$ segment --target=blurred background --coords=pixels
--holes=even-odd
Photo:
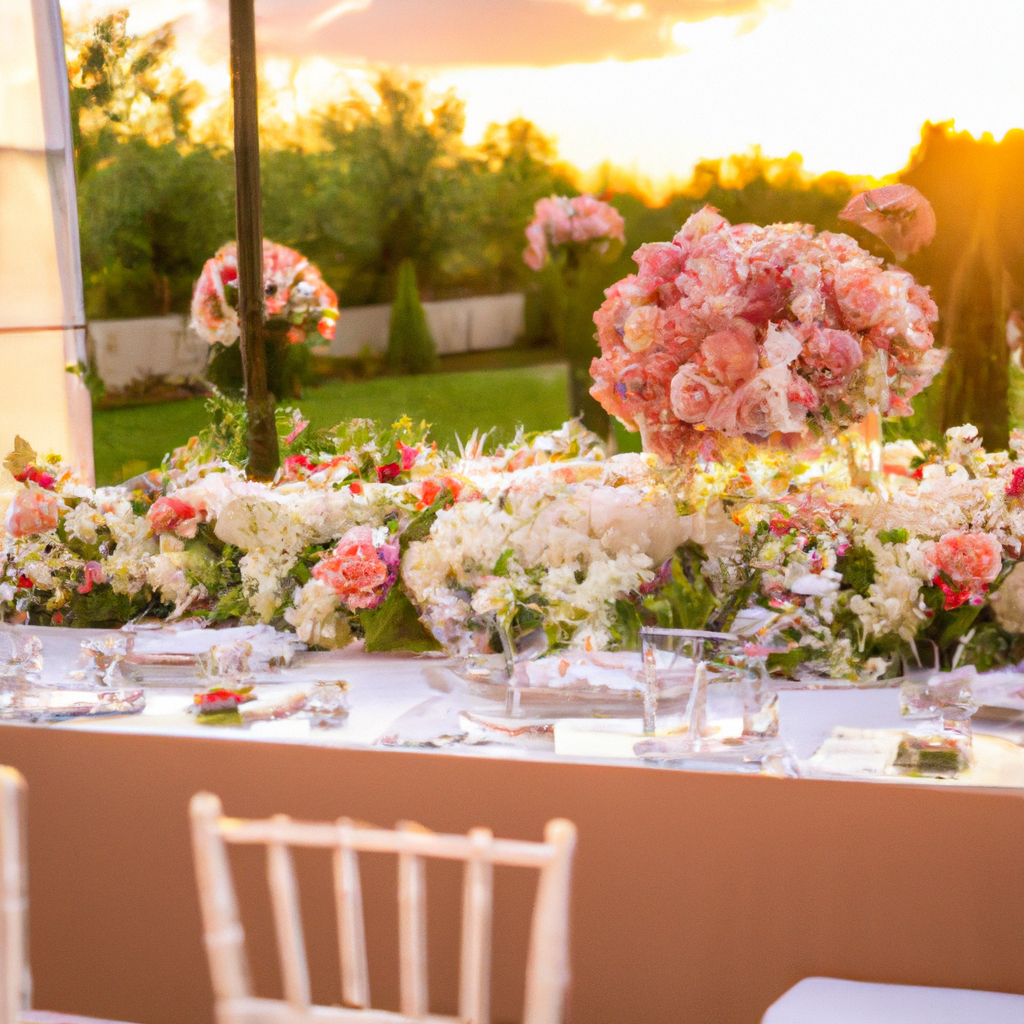
[[[626,246],[603,270],[605,287],[634,269],[630,254],[643,242],[669,239],[692,211],[709,202],[733,222],[800,221],[840,231],[837,215],[852,193],[880,184],[903,181],[922,190],[937,211],[937,239],[905,264],[939,302],[937,341],[952,350],[946,368],[909,419],[885,425],[890,435],[934,440],[946,427],[973,421],[990,448],[1006,446],[1010,429],[1024,425],[1024,380],[1019,357],[1024,322],[1024,75],[1020,74],[1024,6],[1017,0],[789,0],[257,0],[264,235],[300,251],[318,266],[343,308],[333,343],[312,345],[300,386],[287,399],[321,428],[351,416],[426,419],[440,444],[492,427],[494,439],[559,425],[568,413],[565,354],[559,349],[550,279],[523,264],[524,231],[539,197],[590,192],[612,203],[625,218]],[[223,0],[64,1],[93,398],[97,483],[116,482],[150,466],[205,425],[205,344],[186,328],[192,289],[205,261],[235,233],[226,4]],[[408,373],[386,356],[400,267],[411,261],[437,355],[424,373]],[[871,235],[841,226],[878,255],[890,255]],[[619,430],[619,448],[637,448],[636,437]]]

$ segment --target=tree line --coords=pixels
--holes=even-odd
[[[268,117],[263,139],[264,233],[315,261],[345,307],[392,300],[401,263],[412,259],[424,299],[519,290],[528,292],[526,344],[549,344],[552,336],[543,275],[532,274],[522,263],[523,231],[538,197],[578,193],[572,169],[559,162],[554,144],[527,120],[491,126],[478,146],[463,142],[464,104],[454,93],[436,94],[422,81],[382,69],[368,90],[286,125]],[[169,27],[141,36],[130,34],[125,11],[67,32],[69,68],[87,313],[91,318],[145,316],[187,309],[192,287],[205,259],[234,234],[233,164],[229,143],[229,110],[200,126],[192,123],[203,93],[173,63],[174,38]],[[1024,131],[1012,131],[1001,141],[973,137],[949,124],[927,124],[906,168],[894,177],[920,188],[935,207],[939,227],[935,242],[907,262],[907,268],[932,289],[940,307],[939,342],[951,349],[948,365],[929,395],[918,399],[919,414],[900,430],[918,438],[936,438],[944,428],[970,420],[980,427],[989,447],[1006,445],[1014,388],[1006,341],[1006,320],[1024,301]],[[699,163],[687,188],[656,205],[634,190],[604,194],[625,217],[627,241],[620,259],[606,268],[607,285],[634,269],[630,256],[640,243],[670,238],[689,214],[707,201],[734,223],[796,221],[855,234],[862,245],[886,256],[873,237],[838,221],[839,210],[864,184],[839,173],[809,176],[796,155],[778,160],[757,152]]]

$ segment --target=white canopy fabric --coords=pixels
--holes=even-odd
[[[92,435],[90,397],[82,379],[66,368],[86,362],[83,296],[67,74],[59,0],[4,0],[4,30],[0,35],[0,458],[13,447],[14,435],[21,434],[38,452],[57,451],[73,463],[90,483],[93,478]]]

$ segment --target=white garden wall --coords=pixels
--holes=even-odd
[[[98,373],[108,388],[119,391],[135,380],[151,377],[187,377],[200,374],[205,366],[208,346],[186,326],[186,316],[170,316],[123,320],[94,320],[89,323],[90,348]],[[520,293],[423,303],[427,319],[440,355],[509,347],[524,328],[524,296]],[[365,349],[380,353],[386,349],[390,319],[390,305],[342,308],[330,354],[337,357],[356,357]]]

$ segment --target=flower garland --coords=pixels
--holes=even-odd
[[[1014,434],[1010,452],[986,453],[970,426],[948,432],[946,448],[922,451],[905,442],[886,447],[889,481],[877,491],[851,487],[850,446],[832,446],[811,466],[784,452],[749,449],[726,464],[708,461],[687,475],[649,455],[605,456],[597,439],[572,423],[553,433],[525,436],[486,455],[478,438],[459,452],[440,450],[406,419],[384,431],[357,420],[309,437],[301,422],[285,465],[274,484],[250,482],[241,469],[211,456],[209,435],[179,450],[156,472],[117,487],[85,488],[56,456],[41,457],[24,446],[6,461],[19,482],[7,505],[0,561],[0,613],[7,622],[113,626],[142,616],[203,618],[211,622],[270,622],[314,646],[337,647],[363,636],[368,650],[444,650],[461,655],[501,648],[498,627],[514,642],[558,650],[632,647],[641,624],[733,630],[781,676],[875,677],[937,645],[945,664],[971,659],[982,667],[1017,662],[1024,654],[1024,435]],[[294,419],[280,423],[281,433],[297,430]]]

